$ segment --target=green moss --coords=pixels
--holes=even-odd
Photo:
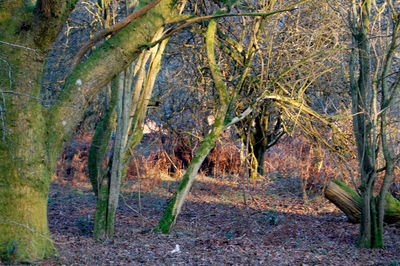
[[[350,194],[351,194],[351,196],[361,204],[362,200],[360,196],[356,191],[352,189],[341,181],[337,179],[336,179],[332,181],[345,191]]]
[[[117,90],[113,89],[110,102],[108,107],[106,111],[101,120],[96,127],[95,133],[93,137],[89,152],[88,161],[88,165],[89,177],[91,181],[94,193],[97,197],[98,194],[98,185],[101,181],[104,175],[104,171],[103,167],[106,154],[113,128],[112,123],[114,119],[114,113],[117,95]]]
[[[394,197],[389,193],[386,193],[385,201],[386,199],[385,206],[385,221],[390,222],[396,222],[398,218],[400,221],[400,202]],[[390,216],[390,220],[389,218]]]
[[[93,234],[94,238],[99,239],[104,239],[106,235],[107,221],[107,206],[109,190],[107,184],[103,184],[100,188],[97,201],[95,217],[94,222],[94,230]]]
[[[20,253],[18,249],[19,249],[20,244],[18,241],[14,240],[10,240],[1,245],[3,248],[4,249],[0,250],[0,259],[1,257],[3,261],[9,262],[13,262],[14,263],[16,261],[17,257],[20,257]]]
[[[380,231],[378,227],[377,211],[376,206],[375,199],[376,198],[372,197],[371,202],[371,220],[372,224],[371,228],[372,232],[372,240],[371,238],[372,246],[370,247],[375,248],[380,248],[384,247],[383,236],[383,232]]]
[[[47,222],[47,195],[26,186],[19,186],[14,184],[0,190],[0,200],[2,203],[0,206],[0,231],[0,249],[2,252],[2,259],[7,259],[11,256],[16,260],[33,260],[43,258],[51,255],[56,252],[50,237]]]
[[[176,201],[176,194],[174,197],[168,205],[168,206],[164,212],[163,216],[162,217],[159,222],[158,226],[155,229],[155,231],[160,231],[165,234],[169,233],[174,222],[176,217],[171,213],[173,213],[173,209]]]
[[[199,165],[203,161],[210,151],[215,145],[216,141],[222,132],[223,127],[223,123],[224,117],[218,116],[214,124],[212,132],[208,135],[206,137],[197,151],[180,183],[176,193],[166,209],[155,230],[161,231],[163,233],[169,233],[176,220],[176,217],[179,213],[175,215],[173,210],[176,208],[177,200],[178,195],[182,196],[181,192],[189,186],[190,178],[191,174],[195,176],[198,173],[194,173],[194,168]]]
[[[25,11],[25,12],[30,13],[32,13],[35,7],[35,4],[31,1],[33,0],[22,0]]]

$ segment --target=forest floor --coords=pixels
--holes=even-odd
[[[386,248],[376,249],[361,249],[356,247],[359,226],[348,223],[344,215],[320,195],[310,196],[308,202],[304,202],[300,181],[295,178],[269,177],[262,180],[247,182],[243,189],[243,180],[237,180],[232,177],[216,178],[199,176],[192,189],[174,229],[170,234],[166,235],[153,231],[178,183],[176,179],[164,177],[141,179],[140,185],[137,179],[125,181],[115,224],[115,237],[113,241],[100,242],[92,238],[93,219],[96,201],[88,183],[65,184],[55,180],[50,189],[48,218],[52,235],[58,250],[58,255],[38,263],[42,265],[96,265],[109,264],[124,265],[128,264],[161,265],[182,264],[193,265],[223,265],[227,264],[270,265],[398,265],[400,257],[400,228],[386,226],[385,233]]]

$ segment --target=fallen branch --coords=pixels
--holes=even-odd
[[[325,197],[339,208],[348,218],[349,222],[356,223],[360,223],[361,211],[361,196],[354,190],[342,182],[338,180],[328,181],[325,191]],[[384,222],[388,224],[400,224],[400,201],[399,201],[389,193],[387,193],[385,199],[385,213]]]

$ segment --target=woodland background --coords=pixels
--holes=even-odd
[[[51,42],[33,40],[35,30],[45,26],[35,24],[35,12],[45,12],[45,0],[39,4],[28,1],[0,0],[0,24],[13,22],[11,30],[0,34],[1,109],[3,162],[7,160],[15,166],[14,177],[5,170],[0,183],[2,197],[12,199],[8,187],[15,183],[42,184],[27,170],[32,164],[27,158],[38,143],[26,145],[19,134],[33,135],[18,128],[20,119],[26,113],[27,127],[32,128],[36,109],[23,110],[20,115],[9,115],[29,100],[63,117],[48,116],[61,124],[42,133],[46,137],[44,149],[48,154],[48,184],[47,217],[50,235],[38,228],[21,207],[22,218],[10,215],[14,199],[0,208],[0,226],[5,230],[23,230],[14,237],[0,238],[0,256],[4,263],[33,262],[40,264],[275,264],[399,265],[400,237],[397,220],[382,231],[384,247],[372,249],[374,240],[366,245],[360,244],[360,224],[349,223],[347,216],[325,198],[324,191],[332,180],[338,179],[363,196],[363,162],[357,137],[363,134],[353,131],[354,118],[363,113],[367,122],[365,140],[375,155],[371,199],[378,204],[381,187],[400,201],[399,158],[400,151],[399,124],[399,59],[398,36],[400,7],[396,1],[372,1],[371,25],[368,29],[370,68],[366,103],[355,113],[353,84],[363,85],[362,74],[355,75],[357,82],[352,82],[351,57],[361,50],[354,42],[356,31],[366,26],[364,11],[369,1],[352,1],[358,12],[349,12],[350,1],[177,1],[174,14],[181,13],[189,17],[170,16],[160,29],[138,45],[141,55],[131,63],[117,41],[108,48],[108,40],[126,41],[119,29],[90,44],[103,29],[112,28],[146,3],[135,1],[78,1]],[[126,67],[119,76],[98,74],[103,81],[93,81],[98,69],[91,69],[91,60],[102,63],[100,73],[120,60]],[[59,253],[34,251],[36,238],[50,240]],[[177,205],[179,192],[185,190],[185,174],[197,179],[187,189],[182,210]],[[19,80],[36,71],[41,68],[35,90]],[[128,89],[139,85],[142,78],[142,95],[130,104]],[[197,171],[190,168],[207,142],[207,152]],[[373,86],[386,79],[393,97],[385,106],[384,86]],[[112,183],[115,177],[121,178],[117,181],[116,210],[112,210]],[[159,14],[151,10],[135,21],[145,29],[148,17]],[[83,94],[88,107],[75,107],[73,97]],[[386,145],[392,154],[392,179],[385,179],[389,166]],[[362,52],[352,71],[363,73]],[[348,14],[360,14],[359,27],[351,24]],[[104,229],[100,218],[102,199],[106,204]],[[20,17],[10,18],[10,12],[20,8],[26,13]],[[392,63],[386,73],[382,69],[392,49]],[[124,56],[107,60],[108,49]],[[217,24],[215,38],[208,37],[213,21]],[[98,91],[86,97],[88,83]],[[64,93],[70,84],[79,88],[77,92]],[[394,208],[393,217],[400,217],[400,204]],[[218,120],[222,126],[212,141],[208,138],[218,129]],[[213,39],[215,67],[209,48]],[[42,66],[29,65],[28,57]],[[71,110],[60,104],[66,98]],[[50,9],[49,17],[61,18]],[[59,138],[58,127],[67,129]],[[131,107],[124,119],[124,106]],[[384,113],[388,123],[380,124]],[[85,109],[78,119],[74,113]],[[99,143],[99,131],[104,133]],[[102,49],[104,56],[95,54]],[[166,217],[168,228],[162,221]],[[19,90],[24,85],[28,91]]]

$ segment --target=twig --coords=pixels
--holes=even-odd
[[[52,240],[51,238],[44,235],[36,231],[36,230],[25,224],[19,223],[15,221],[3,219],[0,218],[0,222],[6,223],[13,224],[20,226],[28,230],[33,233],[37,234],[41,237],[47,240],[48,240],[53,243],[56,244],[60,245],[67,244],[74,242],[75,241],[61,242],[57,242]]]
[[[3,130],[3,134],[2,139],[5,144],[6,142],[6,136],[7,126],[5,118],[6,106],[6,101],[4,96],[4,92],[0,90],[2,101],[2,106],[0,103],[0,114],[2,125]],[[12,68],[10,63],[6,60],[2,58],[0,58],[8,67],[8,71],[9,85],[10,90],[12,90]]]
[[[20,45],[6,42],[2,41],[0,41],[1,44],[5,44],[10,46],[24,49],[31,51],[32,51],[37,54],[39,55],[39,52],[36,50],[35,49]]]
[[[179,172],[177,173],[180,173],[180,169],[178,169],[178,168],[175,164],[170,157],[166,151],[165,154],[167,158],[171,163],[174,168]]]
[[[2,94],[6,93],[7,94],[15,94],[13,95],[28,97],[35,100],[42,101],[42,99],[38,97],[31,95],[23,93],[21,93],[13,91],[5,91],[0,89],[0,93]]]
[[[143,216],[140,212],[134,209],[134,208],[127,204],[126,200],[125,199],[125,198],[122,193],[120,195],[123,201],[126,206],[127,207],[138,215],[141,219],[146,221],[154,227],[157,226],[147,218]]]
[[[71,69],[73,69],[82,59],[88,50],[98,42],[109,35],[113,35],[130,24],[134,20],[144,15],[151,9],[157,5],[161,0],[156,0],[151,2],[140,9],[135,11],[120,22],[108,28],[103,30],[98,33],[91,39],[86,42],[78,52],[72,61]]]
[[[235,117],[224,127],[225,129],[238,122],[242,120],[248,116],[248,115],[252,113],[254,109],[251,107],[249,107],[239,115]]]
[[[230,13],[209,15],[200,17],[190,17],[188,20],[186,17],[182,20],[186,22],[181,25],[169,30],[163,37],[158,40],[144,46],[147,48],[153,47],[165,39],[166,39],[170,37],[175,33],[180,30],[194,23],[200,22],[206,20],[222,18],[227,17],[246,17],[250,16],[265,17],[272,16],[281,13],[295,10],[297,8],[288,8],[284,9],[278,10],[272,12],[266,13],[256,13],[252,12],[248,13]],[[180,21],[178,21],[173,21],[173,23],[176,23]]]

